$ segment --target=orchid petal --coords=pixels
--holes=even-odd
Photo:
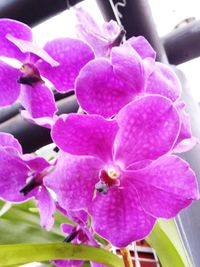
[[[176,75],[171,69],[170,67],[161,63],[157,62],[156,63],[156,68],[152,74],[150,76],[147,82],[146,88],[146,92],[152,94],[159,94],[171,99],[173,101],[177,100],[180,97],[181,93],[181,85]]]
[[[27,85],[21,85],[21,89],[20,100],[21,104],[23,105],[33,118],[48,117],[53,117],[55,112],[57,111],[57,109],[54,98],[53,92],[47,87],[42,83],[37,83],[31,86]]]
[[[29,174],[30,169],[27,166],[18,156],[12,154],[7,152],[3,147],[0,147],[0,198],[1,198],[8,201],[15,202],[21,202],[26,200],[32,196],[31,194],[26,195],[28,196],[23,196],[20,192],[21,189],[25,184]]]
[[[136,37],[132,37],[127,40],[127,41],[137,52],[141,57],[143,59],[149,57],[153,58],[154,60],[156,57],[156,53],[155,51],[147,40],[142,36],[138,36]]]
[[[30,113],[25,110],[22,110],[21,113],[22,117],[31,123],[34,124],[50,129],[51,129],[57,119],[58,116],[56,115],[52,116],[54,117],[49,117],[33,118],[30,114]]]
[[[4,147],[4,148],[8,147],[12,147],[17,150],[21,155],[22,153],[22,148],[20,144],[17,139],[12,136],[12,135],[8,133],[0,132],[0,147]]]
[[[191,149],[191,147],[195,145],[196,141],[195,140],[192,136],[190,121],[189,115],[187,114],[185,110],[185,106],[184,102],[180,101],[179,102],[175,102],[175,105],[179,113],[180,118],[181,122],[181,127],[180,132],[175,145],[174,144],[174,149],[175,147],[176,151],[184,152],[190,149]],[[186,139],[191,142],[186,142],[184,141]]]
[[[73,267],[71,266],[76,267],[81,267],[83,265],[84,261],[80,260],[54,260],[50,261],[56,266],[59,267]]]
[[[81,71],[76,81],[76,95],[79,103],[83,110],[89,113],[95,114],[99,114],[105,117],[111,117],[117,113],[122,107],[128,103],[133,100],[134,93],[131,88],[127,87],[123,81],[121,81],[115,73],[113,67],[109,61],[103,58],[99,59],[96,59],[88,63]]]
[[[26,25],[18,21],[10,19],[0,19],[0,44],[1,42],[0,51],[0,56],[6,56],[4,57],[14,58],[19,60],[22,61],[25,59],[25,55],[12,43],[7,39],[7,35],[12,35],[12,36],[23,40],[32,41],[32,33],[31,28],[30,28]]]
[[[182,209],[186,207],[191,204],[192,200],[199,198],[198,186],[194,172],[190,169],[188,163],[181,159],[176,156],[168,155],[160,158],[145,168],[140,170],[130,172],[131,177],[131,181],[135,186],[137,190],[138,195],[142,205],[145,211],[156,217],[169,218],[176,216],[178,212]]]
[[[19,70],[7,64],[2,61],[0,61],[0,106],[5,106],[13,104],[18,99],[20,92],[20,86],[17,82],[17,78],[18,78],[20,74]]]
[[[116,138],[116,159],[122,162],[126,167],[135,162],[146,160],[153,160],[169,152],[173,147],[180,130],[180,121],[178,113],[169,99],[158,95],[148,95],[137,100],[124,107],[119,113],[116,118],[120,128]]]
[[[97,192],[96,198],[94,199],[92,207],[89,211],[91,214],[93,219],[92,221],[94,230],[104,238],[111,242],[115,246],[120,248],[125,247],[134,241],[142,239],[149,234],[152,229],[156,219],[145,213],[141,206],[134,187],[133,187],[132,183],[128,184],[125,180],[121,189],[115,188],[109,190],[107,195],[102,195]]]
[[[7,35],[7,39],[19,48],[19,50],[23,53],[29,53],[33,54],[39,58],[44,60],[46,62],[52,66],[57,66],[60,64],[52,58],[46,51],[38,47],[34,42],[23,40],[16,38],[15,37],[11,35]]]
[[[94,54],[89,46],[80,40],[76,39],[66,38],[60,38],[47,43],[44,48],[44,50],[58,62],[59,62],[59,66],[56,66],[50,69],[49,65],[44,62],[38,62],[38,68],[41,74],[50,81],[55,87],[57,91],[62,92],[66,92],[74,89],[74,82],[79,73],[81,69],[86,63],[94,58]]]
[[[56,207],[55,209],[55,204],[50,194],[47,189],[43,186],[40,187],[38,191],[38,194],[36,195],[37,203],[40,213],[41,225],[41,227],[45,228],[46,230],[50,230],[52,227],[54,223],[54,214]]]
[[[114,140],[118,130],[118,126],[116,121],[106,121],[103,117],[96,115],[89,115],[91,116],[80,114],[72,114],[62,117],[62,116],[58,119],[53,127],[52,132],[52,138],[58,147],[64,151],[76,155],[87,155],[96,156],[104,160],[111,159],[112,157],[112,153]]]
[[[50,188],[55,192],[57,196],[58,202],[60,206],[67,210],[70,209],[79,209],[86,208],[91,205],[92,200],[96,184],[99,178],[98,177],[100,168],[103,163],[96,158],[91,157],[71,156],[72,155],[62,153],[59,158],[56,166],[54,171],[50,174],[45,177],[44,180],[45,185]]]
[[[146,78],[146,75],[144,65],[142,59],[128,43],[127,43],[120,47],[115,47],[112,49],[111,56],[111,60],[114,70],[114,71],[118,78],[122,79],[125,83],[126,84],[126,88],[123,89],[128,91],[127,87],[133,89],[132,90],[132,99],[138,94],[142,92],[144,89],[145,82]]]

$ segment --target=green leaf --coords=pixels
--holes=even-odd
[[[14,265],[20,265],[31,262],[38,262],[50,260],[55,259],[78,259],[89,260],[103,264],[110,267],[124,267],[122,259],[117,256],[106,250],[101,248],[84,245],[76,245],[68,243],[50,243],[46,244],[28,244],[6,245],[0,245],[0,267],[8,267]]]
[[[170,267],[174,266],[181,267],[191,267],[193,266],[185,249],[180,236],[176,227],[174,220],[159,220],[150,234],[146,239],[146,240],[155,250],[158,256],[163,267]]]
[[[34,207],[35,207],[35,203],[33,201],[29,201],[20,204],[16,204],[12,205],[9,209],[5,209],[5,210],[0,217],[0,244],[32,243],[37,243],[56,242],[64,240],[64,236],[60,229],[60,224],[64,222],[72,224],[72,222],[57,212],[55,215],[55,224],[53,228],[48,232],[40,226],[40,219],[38,213],[33,213],[29,210]],[[1,201],[0,206],[3,207],[5,206],[5,203]]]

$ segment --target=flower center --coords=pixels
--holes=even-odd
[[[114,180],[118,178],[119,178],[120,174],[120,173],[117,169],[110,167],[112,168],[108,168],[107,173],[109,177],[110,178]]]
[[[109,188],[118,186],[120,185],[120,181],[119,179],[121,174],[120,169],[118,166],[114,166],[101,170],[99,175],[100,181],[95,185],[95,189],[99,192],[103,194],[107,194]]]
[[[43,82],[43,80],[41,78],[40,74],[38,70],[33,64],[27,63],[25,65],[24,63],[20,69],[21,73],[22,73],[20,77],[18,78],[17,82],[21,84],[25,84],[31,86],[38,82]]]

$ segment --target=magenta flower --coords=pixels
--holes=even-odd
[[[38,207],[40,211],[41,222],[41,226],[49,230],[52,226],[54,222],[53,216],[55,209],[55,205],[53,200],[50,194],[47,189],[43,184],[43,180],[44,176],[48,174],[51,170],[52,166],[45,159],[31,155],[22,155],[22,149],[20,145],[16,139],[12,135],[5,133],[0,133],[0,198],[7,201],[19,203],[27,200],[31,198],[31,197],[35,197],[37,201]]]
[[[124,30],[118,25],[116,21],[111,20],[110,22],[106,22],[101,26],[103,27],[99,27],[91,16],[85,10],[81,8],[77,8],[76,11],[76,15],[78,19],[79,25],[78,23],[77,28],[78,36],[88,43],[93,49],[97,57],[102,56],[109,56],[112,47],[120,45],[122,41],[125,34]]]
[[[67,236],[64,241],[65,242],[70,242],[74,244],[82,244],[94,246],[99,246],[99,245],[93,236],[93,232],[91,228],[89,230],[88,225],[88,216],[86,212],[82,210],[83,211],[74,211],[76,212],[71,211],[67,211],[66,210],[65,215],[73,221],[74,221],[76,225],[74,226],[67,224],[62,224],[61,227],[62,230]],[[52,261],[56,266],[61,267],[69,267],[74,266],[78,267],[83,265],[85,261],[81,260],[56,260]],[[98,263],[92,262],[90,262],[91,266],[94,267],[106,267],[103,265]]]
[[[0,51],[0,56],[16,59],[21,62],[21,67],[18,69],[0,60],[0,106],[4,106],[12,104],[18,99],[33,118],[48,117],[53,117],[53,116],[57,109],[52,91],[46,86],[42,77],[44,77],[52,83],[59,92],[66,92],[74,88],[74,81],[80,70],[88,61],[94,58],[94,55],[90,47],[81,41],[69,38],[57,39],[47,43],[43,49],[40,49],[32,40],[32,33],[30,28],[24,24],[13,20],[5,19],[0,19],[0,40],[1,44]]]
[[[186,162],[176,156],[169,154],[177,139],[180,129],[180,119],[177,111],[170,100],[165,97],[157,95],[150,95],[140,98],[127,105],[120,111],[115,120],[107,120],[98,115],[89,115],[73,114],[59,117],[52,130],[52,137],[57,146],[62,150],[54,173],[45,177],[44,184],[54,190],[57,195],[59,204],[65,209],[80,209],[87,208],[92,216],[93,229],[117,247],[124,247],[133,241],[141,239],[148,235],[152,229],[157,218],[172,218],[183,208],[187,207],[193,200],[199,197],[198,188],[195,175]]]
[[[113,48],[111,52],[111,56],[110,60],[103,58],[94,59],[85,65],[76,80],[76,95],[79,103],[83,110],[91,114],[98,114],[107,118],[112,117],[118,113],[121,108],[135,99],[144,95],[153,94],[157,94],[165,96],[173,101],[175,106],[178,110],[182,125],[178,142],[175,144],[177,151],[181,151],[188,150],[194,144],[194,140],[192,137],[188,116],[184,110],[184,104],[180,103],[181,85],[175,73],[166,65],[154,61],[155,55],[154,51],[145,39],[141,37],[129,39],[123,46]],[[185,139],[190,140],[187,146],[178,145]]]

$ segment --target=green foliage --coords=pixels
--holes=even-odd
[[[174,220],[159,220],[150,234],[146,239],[149,244],[154,248],[158,256],[163,267],[170,267],[174,266],[179,267],[191,267],[193,266],[190,259],[189,258],[182,242],[175,224]]]

